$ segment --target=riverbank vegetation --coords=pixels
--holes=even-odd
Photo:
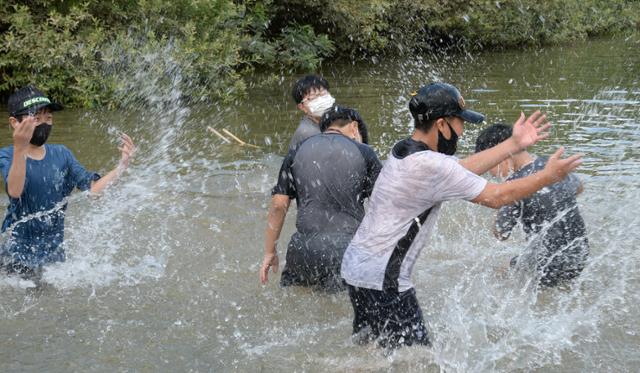
[[[232,100],[245,94],[256,69],[282,73],[314,71],[328,58],[367,59],[427,50],[448,48],[476,50],[562,43],[594,36],[637,31],[640,26],[640,2],[628,0],[547,0],[532,2],[517,0],[359,0],[148,0],[35,0],[25,1],[5,0],[0,7],[0,31],[2,35],[0,50],[0,95],[5,101],[9,93],[26,83],[36,83],[52,97],[69,105],[87,107],[118,106],[132,76],[140,71],[159,69],[158,76],[178,84],[183,96],[191,101]],[[166,62],[158,66],[158,59]]]

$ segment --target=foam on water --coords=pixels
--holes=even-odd
[[[446,292],[444,303],[432,322],[436,337],[434,351],[435,361],[447,371],[479,372],[547,369],[554,366],[560,368],[580,355],[579,362],[572,361],[574,368],[592,370],[599,366],[602,358],[616,353],[613,346],[600,346],[594,349],[593,342],[600,340],[605,329],[607,333],[626,334],[629,315],[633,319],[638,316],[637,291],[640,277],[634,270],[640,263],[640,256],[633,243],[638,236],[625,227],[635,227],[640,221],[636,212],[640,207],[638,188],[617,189],[616,184],[627,184],[618,167],[631,147],[639,146],[640,138],[637,123],[640,113],[636,110],[629,114],[624,106],[613,109],[607,105],[608,100],[586,100],[577,113],[568,113],[576,133],[580,135],[584,119],[604,116],[611,125],[606,132],[615,132],[609,142],[618,137],[626,138],[628,143],[615,141],[617,149],[611,151],[588,166],[585,183],[587,190],[579,199],[582,212],[587,220],[591,252],[588,266],[573,284],[564,288],[540,290],[533,286],[531,274],[512,274],[506,281],[495,274],[490,263],[496,263],[496,253],[506,265],[510,256],[518,254],[522,242],[498,243],[473,239],[474,231],[483,224],[480,220],[462,227],[464,237],[471,238],[471,242],[457,238],[454,243],[442,239],[435,247],[456,245],[460,256],[456,264],[459,277],[449,279],[451,290]],[[591,131],[591,137],[587,131],[585,140],[567,144],[569,153],[581,151],[588,153],[593,152],[592,135],[601,131]],[[621,92],[605,90],[598,95],[608,96]],[[637,176],[638,161],[636,157],[631,163]],[[477,214],[476,208],[466,206],[469,214]],[[611,175],[610,168],[617,169],[618,175]],[[465,211],[465,204],[455,207]],[[481,219],[491,219],[480,212]],[[638,357],[637,351],[632,353],[633,359]],[[607,205],[605,217],[601,214]],[[628,353],[634,349],[627,346]],[[488,250],[477,250],[486,246]]]
[[[156,280],[164,275],[167,258],[175,248],[180,247],[180,241],[171,234],[176,219],[184,213],[181,206],[172,204],[167,196],[179,192],[183,185],[172,181],[179,170],[189,170],[192,166],[179,161],[185,152],[191,151],[181,139],[183,127],[191,112],[184,104],[181,89],[181,74],[171,56],[173,45],[169,42],[164,49],[145,55],[131,66],[118,72],[122,83],[118,96],[122,107],[136,117],[134,127],[125,128],[120,124],[107,121],[103,117],[92,115],[88,125],[104,129],[113,140],[113,147],[117,145],[120,133],[127,132],[133,137],[137,147],[135,159],[116,185],[97,198],[90,198],[87,193],[78,193],[69,198],[69,212],[66,219],[65,246],[67,261],[46,267],[42,280],[57,288],[66,289],[77,287],[98,287],[116,284],[120,286],[135,286],[145,279]]]

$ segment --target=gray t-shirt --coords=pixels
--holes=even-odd
[[[297,150],[291,150],[284,160],[280,171],[277,185],[273,188],[273,194],[282,194],[296,199],[298,208],[296,227],[299,233],[310,234],[329,232],[354,233],[364,215],[364,200],[370,195],[379,172],[382,167],[374,151],[367,145],[359,143],[340,134],[327,133],[311,137],[301,143]]]
[[[521,225],[529,240],[534,252],[542,257],[554,257],[553,261],[564,262],[584,261],[588,248],[587,244],[585,223],[578,209],[576,198],[577,191],[581,184],[580,180],[572,173],[563,180],[542,189],[531,196],[499,210],[495,227],[497,232],[504,238],[508,238],[512,230],[517,224]],[[535,161],[522,168],[509,177],[508,181],[528,176],[543,169],[548,161],[548,157],[538,157]],[[560,250],[562,255],[557,255]]]
[[[317,286],[330,291],[342,290],[344,285],[340,277],[340,264],[345,250],[364,215],[363,201],[370,195],[382,165],[370,146],[358,143],[340,134],[326,133],[311,137],[303,141],[296,150],[291,150],[284,160],[280,172],[278,182],[272,193],[286,195],[297,200],[298,211],[296,224],[297,230],[291,238],[287,250],[285,267],[282,272],[281,285]]]
[[[289,150],[295,150],[299,145],[301,143],[308,138],[314,135],[321,133],[319,125],[312,121],[309,117],[305,115],[301,120],[298,126],[291,139],[289,146]]]

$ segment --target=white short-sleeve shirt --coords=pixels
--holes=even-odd
[[[413,267],[433,228],[442,202],[457,199],[471,200],[477,197],[486,186],[487,181],[459,165],[457,158],[429,150],[425,144],[408,138],[395,145],[376,181],[365,216],[343,257],[341,275],[348,284],[358,287],[380,290],[387,287],[391,277],[398,291],[405,291],[413,287],[410,278]],[[420,225],[419,216],[427,219]]]

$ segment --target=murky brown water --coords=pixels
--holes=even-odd
[[[566,145],[568,153],[585,152],[585,162],[579,172],[587,188],[578,201],[589,230],[592,253],[590,264],[573,289],[531,293],[514,280],[499,279],[494,272],[519,251],[524,238],[498,243],[489,232],[493,211],[464,202],[446,205],[430,244],[413,271],[418,295],[436,340],[433,349],[406,348],[387,358],[374,347],[357,347],[350,342],[351,310],[347,294],[325,295],[302,289],[280,289],[274,279],[266,286],[259,285],[257,271],[261,259],[266,210],[279,165],[299,116],[288,94],[296,76],[284,76],[281,82],[250,90],[248,98],[232,107],[185,108],[179,100],[167,98],[151,110],[107,113],[72,110],[57,113],[51,142],[65,143],[88,168],[105,171],[117,162],[116,131],[128,131],[141,146],[135,163],[119,185],[97,201],[75,193],[71,198],[66,230],[68,262],[50,267],[44,277],[51,285],[38,291],[16,278],[0,278],[0,371],[440,371],[635,371],[640,361],[640,305],[638,231],[640,152],[640,69],[639,38],[594,41],[561,47],[452,57],[424,56],[421,61],[384,61],[377,65],[328,63],[323,70],[339,103],[357,107],[369,124],[373,146],[383,160],[392,144],[409,133],[408,92],[435,78],[458,85],[470,107],[487,115],[488,122],[513,121],[521,111],[545,110],[555,124],[551,138],[532,149],[537,154],[549,154],[559,145]],[[224,144],[206,130],[207,125],[228,129],[261,149]],[[479,128],[466,126],[461,154],[469,153]],[[282,242],[293,232],[295,213],[288,215]],[[0,138],[1,146],[11,143],[8,128]],[[153,78],[139,81],[140,90],[153,85]]]

